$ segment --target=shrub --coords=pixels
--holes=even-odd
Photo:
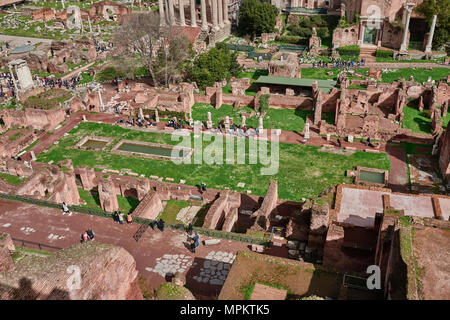
[[[355,45],[353,46],[346,46],[337,48],[337,52],[338,51],[340,55],[355,56],[359,56],[360,52],[360,47]]]
[[[384,58],[393,57],[393,51],[391,50],[387,50],[377,49],[376,52],[376,57],[380,57]]]
[[[260,105],[260,109],[261,113],[268,111],[269,107],[269,99],[270,95],[268,94],[264,94],[260,96],[259,101]]]
[[[292,36],[285,35],[277,37],[277,41],[286,43],[295,44],[300,44],[300,41],[303,39],[299,36]]]

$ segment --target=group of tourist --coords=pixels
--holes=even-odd
[[[15,88],[13,80],[11,75],[10,72],[4,72],[0,73],[0,98],[6,97],[5,98],[11,97],[15,95]]]
[[[92,229],[90,229],[86,231],[82,234],[81,238],[81,242],[86,242],[92,240],[94,240],[94,233]]]
[[[117,223],[123,224],[124,220],[124,214],[120,211],[114,211],[113,216],[114,223],[115,222],[119,222]],[[130,213],[129,212],[126,216],[126,220],[128,224],[132,223],[132,218]]]
[[[48,88],[61,88],[65,87],[67,90],[71,89],[75,89],[75,87],[81,80],[81,76],[79,75],[77,76],[70,78],[72,79],[67,79],[63,80],[59,78],[55,78],[54,76],[42,77],[39,79],[43,87],[47,89]],[[37,75],[33,76],[33,80],[38,80],[38,79]]]
[[[127,120],[119,119],[116,122],[116,124],[124,124],[132,126],[144,127],[147,128],[153,126],[157,126],[156,120],[154,123],[151,119],[149,119],[147,120],[141,117],[138,117],[137,119],[129,117],[128,118]],[[120,111],[118,107],[116,107],[116,113],[120,114]]]

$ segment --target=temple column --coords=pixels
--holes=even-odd
[[[212,18],[213,30],[217,30],[219,29],[218,22],[217,2],[217,1],[218,0],[211,0],[212,4]]]
[[[185,20],[184,7],[184,2],[183,0],[179,0],[179,4],[180,20],[180,25],[182,26],[186,26]]]
[[[196,16],[196,1],[194,0],[190,0],[190,4],[191,22],[191,26],[193,27],[197,27]]]
[[[202,28],[203,30],[207,30],[208,28],[207,19],[206,4],[206,0],[201,0],[201,10]]]
[[[359,36],[358,45],[362,45],[363,44],[363,40],[365,27],[363,23],[361,21],[360,23],[360,32]]]
[[[425,52],[425,53],[430,54],[432,53],[432,42],[434,34],[437,17],[437,15],[434,15],[433,18],[430,30],[426,47]]]
[[[164,1],[162,0],[158,0],[159,13],[160,17],[160,26],[165,26],[166,24],[165,18],[164,5]]]
[[[415,5],[414,3],[406,3],[405,6],[406,11],[407,9],[407,14],[404,31],[402,45],[401,43],[400,51],[406,52],[407,50],[407,39],[409,28],[410,19],[412,11],[412,10]]]
[[[223,19],[225,24],[230,24],[228,13],[228,0],[222,0],[223,8]]]
[[[170,25],[175,25],[175,21],[174,6],[173,0],[168,0],[168,4],[169,18]]]
[[[222,28],[224,27],[223,18],[223,7],[222,0],[217,0],[218,12],[218,19],[219,27]]]

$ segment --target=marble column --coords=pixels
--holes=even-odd
[[[219,29],[218,22],[218,15],[217,0],[211,0],[212,4],[212,21],[213,27],[212,27],[215,31]]]
[[[435,28],[437,17],[437,15],[434,15],[433,18],[430,30],[426,47],[425,52],[431,54],[432,52],[432,44]]]
[[[207,19],[206,4],[206,0],[201,0],[201,10],[202,28],[203,30],[207,30],[208,28]]]
[[[196,1],[194,0],[190,0],[190,4],[191,22],[191,26],[193,27],[197,27],[196,16]]]
[[[160,26],[165,26],[166,24],[165,18],[164,5],[164,0],[158,0],[159,13],[160,19]]]
[[[407,39],[409,28],[410,19],[412,11],[413,8],[415,4],[413,3],[406,3],[405,6],[406,12],[407,10],[407,14],[404,31],[402,45],[401,43],[400,51],[406,52],[408,48],[407,47]]]
[[[179,0],[179,4],[180,20],[180,25],[182,26],[186,26],[185,20],[184,7],[184,2],[183,0]]]
[[[222,0],[223,8],[223,19],[225,24],[230,24],[228,13],[228,0]]]
[[[224,27],[223,16],[223,7],[222,0],[217,0],[218,12],[218,17],[219,27],[222,28]]]
[[[169,19],[170,25],[175,25],[176,20],[175,22],[174,4],[173,0],[168,0],[169,14]]]
[[[359,36],[358,45],[362,45],[363,44],[363,40],[365,27],[363,23],[361,21],[360,23],[360,32]]]

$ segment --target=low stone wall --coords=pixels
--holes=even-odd
[[[156,219],[162,211],[162,203],[158,193],[154,191],[150,191],[139,204],[133,212],[133,216],[144,218],[152,220]]]

